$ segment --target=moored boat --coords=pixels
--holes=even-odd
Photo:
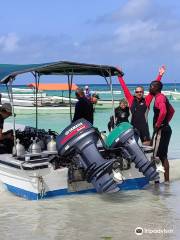
[[[151,180],[155,180],[159,179],[159,175],[155,167],[147,158],[144,152],[135,140],[134,134],[134,130],[129,123],[123,123],[119,125],[108,135],[106,140],[103,140],[99,131],[95,128],[85,119],[80,119],[70,124],[59,134],[52,131],[46,131],[37,127],[38,113],[39,109],[36,105],[36,128],[27,127],[23,130],[16,130],[14,124],[13,129],[14,136],[18,139],[13,149],[13,154],[0,154],[0,179],[9,190],[19,196],[29,199],[38,199],[60,195],[84,193],[90,192],[107,193],[117,192],[122,190],[135,189],[141,189]],[[9,89],[12,89],[12,79],[14,82],[16,75],[28,72],[34,72],[36,83],[40,75],[64,74],[68,76],[69,88],[71,85],[72,76],[77,75],[99,75],[111,80],[111,76],[124,75],[121,71],[112,66],[76,63],[68,62],[58,62],[56,63],[16,66],[5,65],[3,73],[0,73],[0,82],[9,84]],[[13,98],[11,97],[11,102],[14,116],[14,111]],[[51,137],[53,135],[56,139],[56,145]],[[10,91],[10,97],[12,95],[12,91]],[[72,109],[70,108],[70,114]],[[51,120],[49,115],[49,121]]]
[[[180,100],[180,92],[176,91],[170,91],[170,95],[172,96],[173,100]]]

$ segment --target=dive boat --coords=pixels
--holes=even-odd
[[[122,123],[115,127],[104,140],[100,132],[95,128],[85,119],[81,119],[69,124],[59,135],[52,130],[47,131],[38,128],[38,113],[39,109],[36,105],[36,128],[26,127],[23,129],[17,129],[14,118],[13,132],[14,138],[14,146],[11,154],[7,153],[0,154],[0,179],[9,191],[19,196],[32,200],[36,200],[49,197],[76,194],[82,194],[91,192],[106,193],[118,192],[124,190],[141,189],[151,181],[158,180],[159,175],[154,164],[148,160],[144,150],[137,143],[134,136],[134,131],[132,127],[129,123]],[[36,84],[39,80],[39,76],[43,75],[62,74],[68,76],[69,90],[71,94],[71,87],[73,76],[78,75],[99,75],[104,77],[110,81],[112,76],[124,75],[121,71],[112,66],[67,62],[54,62],[52,63],[25,65],[3,65],[1,63],[1,68],[5,68],[0,73],[0,82],[9,88],[13,114],[14,115],[12,84],[17,75],[32,72],[34,73]],[[70,115],[72,112],[70,107]]]
[[[110,174],[111,178],[99,184],[96,183],[100,178],[101,176],[107,175],[106,170],[111,171],[112,163],[110,160],[106,161],[104,156],[101,166],[95,168],[96,172],[99,176],[95,183],[89,179],[97,178],[92,169],[87,168],[85,172],[83,166],[82,168],[83,161],[79,164],[74,154],[61,154],[60,158],[57,150],[48,150],[46,149],[35,153],[27,151],[21,155],[15,156],[11,154],[0,154],[0,179],[8,190],[18,196],[20,196],[30,200],[36,200],[44,198],[62,195],[80,194],[94,192],[108,192],[120,190],[126,190],[141,189],[150,182],[148,177],[143,176],[143,174],[137,170],[137,163],[131,162],[131,160],[119,159],[117,163],[121,164],[119,173],[116,168],[114,173]],[[91,135],[92,127],[88,122],[81,119],[81,120],[66,128],[58,138],[63,136],[63,140],[69,138],[68,133],[72,136],[72,129],[75,130],[84,125],[89,124],[89,134]],[[19,130],[19,125],[16,133],[17,137],[23,141],[22,136],[26,139],[26,145],[30,140],[36,133],[36,129],[29,127]],[[104,155],[105,154],[102,144],[98,141],[95,146],[92,142],[91,150],[91,155],[86,154],[86,157],[101,158],[99,152]],[[144,171],[150,171],[154,176],[158,177],[157,173],[149,167],[149,162],[145,159],[146,163],[143,163]],[[50,136],[50,134],[41,129],[38,130],[38,135],[41,136],[41,140]],[[107,146],[113,142],[112,138],[115,139],[117,128],[107,140],[106,142]],[[84,139],[83,142],[86,152],[89,147],[89,139]],[[81,138],[81,135],[77,134],[68,144],[69,145],[74,144],[74,139]],[[59,145],[62,151],[67,151],[67,146]],[[139,156],[145,157],[144,156],[143,152],[139,149]],[[111,154],[107,153],[108,159],[112,153],[113,158],[114,156],[113,151]],[[88,182],[84,174],[88,175]],[[96,146],[100,150],[96,152]],[[103,185],[103,191],[100,189]],[[111,191],[107,191],[109,187]],[[135,143],[135,148],[138,147]]]

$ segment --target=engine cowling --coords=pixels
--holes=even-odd
[[[89,122],[84,119],[81,119],[76,121],[69,126],[58,136],[56,141],[57,145],[57,149],[60,156],[64,156],[68,155],[73,152],[79,156],[78,159],[84,167],[85,171],[86,180],[92,183],[98,192],[104,192],[119,191],[118,187],[111,175],[112,173],[112,169],[114,161],[112,160],[106,160],[102,157],[97,148],[96,144],[99,138],[99,137],[94,127]]]
[[[110,148],[115,148],[122,147],[122,151],[125,150],[124,152],[125,156],[127,150],[129,154],[130,155],[132,160],[135,164],[135,167],[139,169],[139,171],[143,173],[145,176],[149,178],[149,180],[157,180],[159,179],[159,175],[155,168],[147,158],[135,139],[135,133],[133,128],[132,125],[127,122],[122,122],[124,123],[121,123],[112,130],[108,136],[106,140],[106,145]]]

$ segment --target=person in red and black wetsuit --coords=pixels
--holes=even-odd
[[[144,88],[141,86],[136,87],[135,91],[135,95],[132,95],[124,81],[123,77],[119,76],[118,77],[118,78],[124,92],[126,98],[128,102],[132,117],[131,118],[131,123],[136,130],[137,128],[142,143],[145,145],[149,145],[150,143],[150,136],[148,122],[147,118],[149,109],[150,109],[150,105],[152,101],[153,97],[153,96],[150,92],[145,98],[144,95]],[[165,71],[165,66],[163,66],[159,69],[159,73],[156,79],[158,81],[160,81]]]
[[[169,123],[173,116],[175,111],[165,95],[161,93],[162,87],[163,89],[163,85],[161,82],[157,81],[153,81],[150,85],[150,90],[149,88],[150,94],[151,94],[155,96],[154,109],[154,116],[153,120],[154,134],[155,145],[154,154],[155,157],[159,157],[165,170],[164,177],[165,183],[169,184],[169,163],[167,158],[168,148],[172,132],[171,128],[169,124]]]

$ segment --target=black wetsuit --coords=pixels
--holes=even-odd
[[[74,117],[72,122],[73,122],[81,118],[83,118],[87,120],[91,123],[93,124],[93,104],[85,97],[81,97],[78,102],[77,102],[75,106],[75,110]]]
[[[130,108],[132,115],[131,123],[135,129],[136,128],[139,132],[139,135],[142,142],[151,140],[150,139],[150,136],[148,123],[147,118],[148,112],[149,110],[146,104],[146,102],[144,98],[142,98],[139,102],[134,96],[134,100]]]

